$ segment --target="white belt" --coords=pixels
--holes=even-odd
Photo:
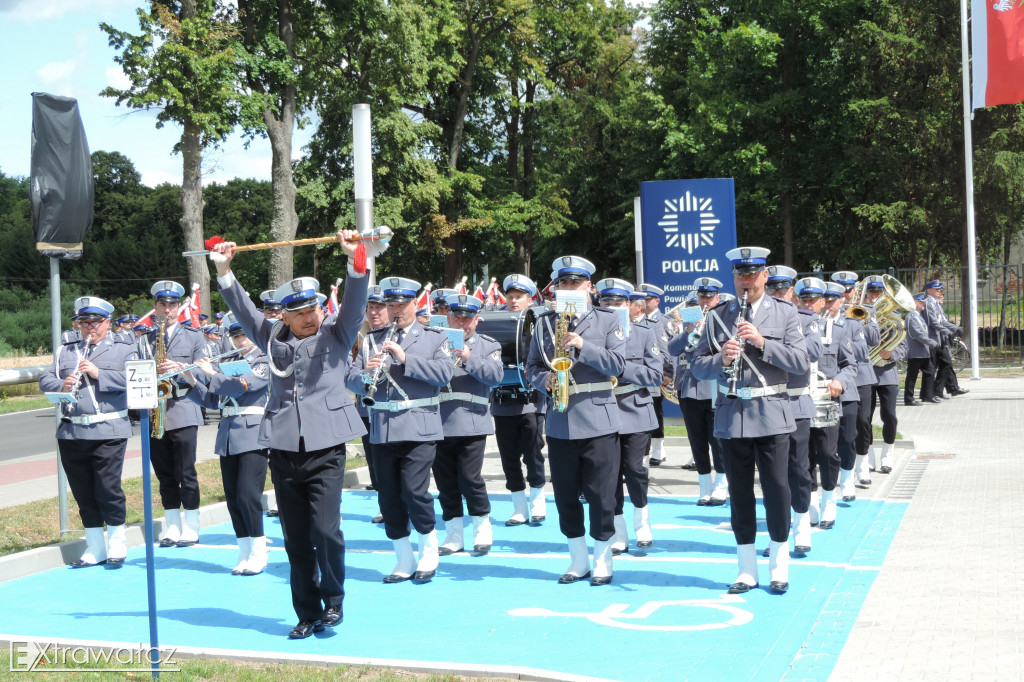
[[[750,399],[773,395],[787,394],[786,384],[777,384],[761,387],[746,387],[738,388],[736,392],[739,398],[744,399]],[[730,389],[728,385],[719,384],[719,392],[723,394],[728,394]]]
[[[615,386],[613,390],[613,394],[617,396],[628,394],[634,392],[644,387],[632,384],[626,384],[622,385]]]
[[[485,396],[480,396],[466,392],[441,392],[439,399],[440,402],[444,402],[458,400],[476,404],[487,405],[489,404],[489,398]]]
[[[122,410],[117,412],[103,413],[75,416],[64,418],[74,424],[87,426],[94,424],[101,423],[116,419],[125,418],[128,414],[128,410]]]
[[[811,390],[809,386],[794,388],[787,388],[787,394],[791,397],[806,395],[810,394]]]
[[[244,415],[265,415],[265,408],[261,406],[239,406],[235,407],[231,406],[226,406],[220,409],[222,417],[228,417]]]
[[[580,384],[571,384],[569,388],[569,394],[579,394],[614,389],[613,384],[610,380],[605,382],[600,382]]]
[[[438,405],[440,401],[438,395],[430,398],[416,399],[397,401],[377,401],[374,405],[368,406],[368,409],[393,412],[397,412],[418,407],[424,407]]]

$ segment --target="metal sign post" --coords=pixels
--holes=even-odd
[[[152,501],[150,467],[149,410],[157,407],[157,373],[155,360],[126,361],[125,366],[127,386],[128,409],[140,410],[140,438],[142,453],[142,459],[144,498],[144,534],[145,539],[150,643],[149,655],[153,678],[158,679],[160,675],[159,668],[160,659],[157,628]]]

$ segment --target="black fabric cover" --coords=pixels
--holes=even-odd
[[[45,256],[66,259],[79,259],[82,254],[82,242],[92,224],[94,204],[93,175],[90,152],[78,108],[77,99],[33,92],[33,121],[32,128],[30,197],[32,206],[34,235],[38,251]]]

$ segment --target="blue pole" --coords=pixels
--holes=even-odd
[[[149,414],[148,410],[140,410],[141,421],[140,426],[140,438],[142,449],[142,473],[144,493],[144,532],[146,551],[146,559],[150,647],[149,654],[152,670],[152,679],[159,679],[160,675],[158,634],[156,612],[156,602],[153,525],[152,498],[150,467],[150,437]]]

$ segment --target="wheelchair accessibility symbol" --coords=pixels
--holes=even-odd
[[[745,602],[739,595],[723,595],[716,599],[704,599],[661,601],[650,601],[628,614],[629,604],[612,604],[598,612],[559,612],[539,607],[530,607],[508,610],[509,615],[516,617],[575,617],[584,618],[598,625],[634,630],[661,631],[693,631],[712,630],[747,624],[753,619],[753,614],[737,605]],[[706,623],[670,625],[647,623],[643,622],[665,607],[701,608],[714,610],[729,615],[728,620]]]

